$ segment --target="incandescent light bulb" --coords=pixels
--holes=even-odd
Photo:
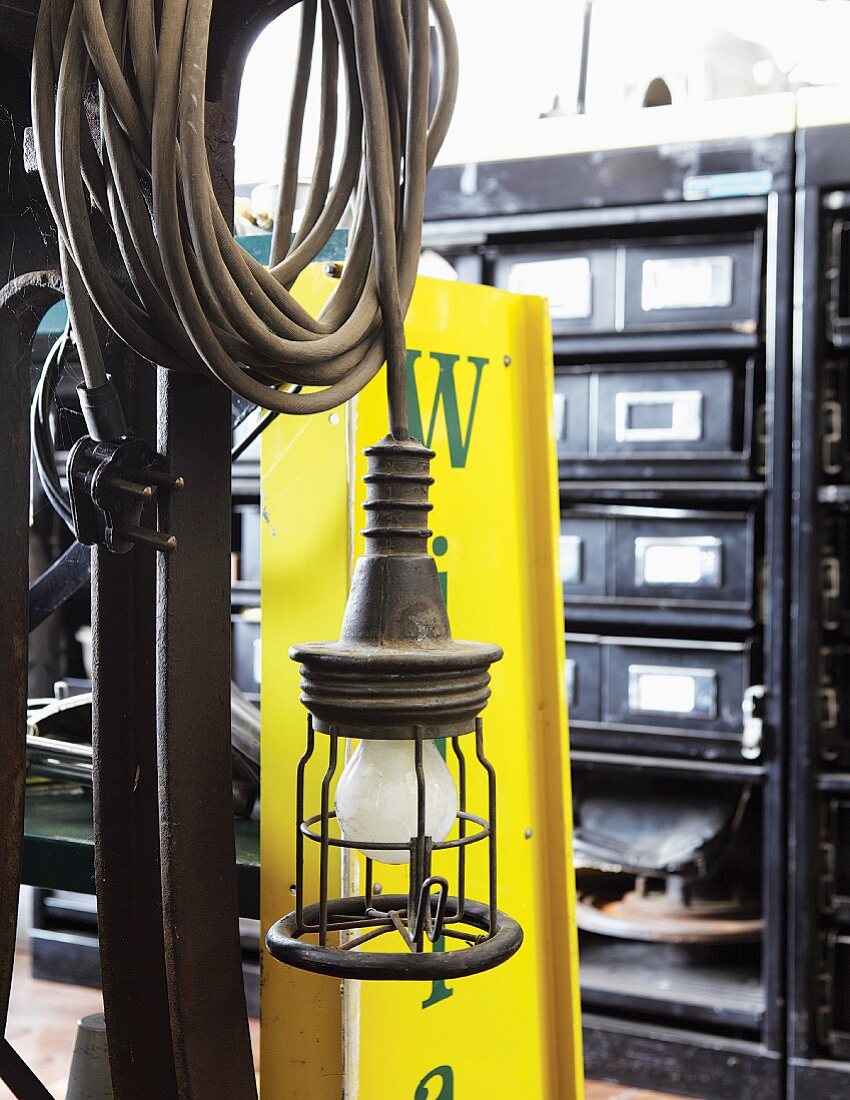
[[[340,776],[336,792],[335,809],[344,840],[353,841],[406,844],[417,835],[417,779],[415,765],[415,742],[408,740],[381,740],[363,739]],[[458,808],[457,792],[450,772],[434,741],[426,739],[423,743],[422,759],[425,787],[425,833],[436,844],[445,839],[452,827]],[[392,851],[369,850],[359,849],[364,856],[386,864],[402,864],[410,862],[410,850]]]

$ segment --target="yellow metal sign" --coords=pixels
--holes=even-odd
[[[558,523],[557,477],[552,442],[552,367],[544,302],[482,287],[420,280],[408,320],[408,383],[412,428],[436,451],[432,547],[443,579],[454,637],[497,642],[506,656],[493,670],[493,697],[484,714],[486,748],[499,776],[499,904],[524,927],[526,940],[517,956],[492,972],[448,983],[346,983],[342,1034],[337,982],[293,973],[269,960],[264,963],[261,1078],[264,1100],[338,1098],[342,1079],[346,1100],[490,1100],[572,1100],[582,1095],[573,882],[569,845],[570,805],[563,675],[563,622],[555,553]],[[363,448],[387,433],[382,375],[366,389],[347,413],[298,421],[280,419],[264,437],[262,906],[265,926],[291,908],[294,767],[303,743],[304,714],[297,701],[297,671],[285,657],[289,643],[338,635],[352,555],[362,551],[359,511]],[[471,862],[467,895],[486,901],[486,864]],[[399,870],[375,865],[386,890],[396,891]],[[313,273],[301,293],[309,303],[322,290]],[[482,805],[483,787],[471,785],[471,802]],[[357,881],[357,865],[348,869],[348,881]],[[344,1040],[344,1066],[337,1058]]]

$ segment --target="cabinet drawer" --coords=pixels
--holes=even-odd
[[[718,361],[618,364],[557,369],[554,386],[554,420],[561,477],[610,476],[622,470],[623,476],[644,477],[669,475],[672,463],[688,470],[687,477],[704,478],[721,474],[747,476],[753,471],[752,457],[755,428],[754,362],[750,361],[722,360]]]
[[[829,1049],[832,1056],[844,1059],[850,1058],[850,933],[833,931],[827,935],[825,967],[821,978],[822,1012],[819,1018],[820,1032],[819,1038]]]
[[[761,235],[754,234],[740,239],[686,241],[656,245],[628,245],[625,249],[624,330],[648,329],[730,329],[744,333],[754,333],[758,330],[761,277]]]
[[[667,625],[689,621],[719,624],[726,621],[729,626],[752,627],[758,617],[756,605],[758,566],[756,512],[718,512],[669,509],[590,506],[562,510],[560,542],[562,576],[566,621],[663,622]]]
[[[850,791],[845,795],[837,795],[821,798],[821,838],[819,851],[818,892],[818,906],[822,914],[843,923],[850,922]]]
[[[607,564],[608,529],[604,518],[588,512],[562,513],[559,543],[560,570],[565,602],[570,598],[583,600],[590,597],[604,597],[608,591]]]
[[[567,657],[575,662],[575,680],[580,682],[584,668],[593,668],[593,661],[598,661],[599,696],[598,719],[590,716],[597,709],[585,698],[571,714],[572,725],[598,722],[600,730],[684,738],[702,737],[712,742],[741,746],[742,754],[751,759],[760,754],[760,737],[754,737],[755,728],[748,722],[745,739],[744,709],[756,672],[751,642],[715,642],[620,638],[567,634]],[[591,658],[588,650],[595,645],[599,655]],[[588,674],[585,681],[593,683],[593,674]]]
[[[846,644],[822,645],[818,654],[818,681],[816,689],[815,718],[820,759],[826,764],[846,766],[850,763],[850,729],[847,724],[850,713],[850,650]]]
[[[495,281],[497,285],[516,293],[539,295],[548,299],[553,330],[556,334],[610,332],[616,329],[616,289],[618,254],[616,249],[607,247],[583,249],[542,249],[538,251],[500,255],[495,264]]]
[[[599,722],[601,717],[601,649],[593,636],[568,635],[565,667],[566,695],[570,721]]]
[[[820,418],[820,439],[821,467],[825,480],[847,482],[850,478],[850,360],[842,357],[827,360],[823,365]],[[850,321],[848,321],[848,342],[850,342]]]
[[[847,555],[848,540],[850,533],[847,514],[841,513],[832,513],[825,511],[822,517],[821,528],[819,574],[820,600],[820,624],[824,632],[839,632],[845,639],[850,633],[850,562]]]
[[[837,217],[830,228],[830,237],[828,247],[828,261],[826,269],[826,325],[827,337],[836,348],[845,348],[850,346],[850,219],[845,213]]]
[[[535,249],[499,250],[493,261],[494,284],[514,292],[539,295],[548,298],[554,335],[665,331],[724,330],[753,335],[758,331],[760,312],[762,252],[762,234],[756,231],[733,236],[666,237],[637,241],[595,242],[589,245],[544,244]]]

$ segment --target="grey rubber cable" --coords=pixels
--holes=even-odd
[[[310,413],[331,409],[357,393],[387,361],[391,428],[398,438],[407,438],[404,319],[412,295],[419,257],[426,176],[448,130],[457,90],[457,47],[446,0],[302,0],[301,33],[270,268],[263,267],[233,240],[231,228],[214,198],[204,134],[206,63],[212,0],[43,0],[39,11],[32,70],[32,112],[40,175],[56,222],[69,311],[87,386],[97,386],[106,378],[91,307],[141,356],[172,369],[209,371],[243,398],[279,413]],[[350,203],[354,213],[346,265],[327,304],[314,318],[290,293],[298,274],[319,255]],[[311,187],[297,232],[292,236],[298,165],[315,35],[321,35],[321,128]],[[114,232],[135,295],[128,295],[105,267],[92,227],[92,216],[102,216]],[[442,82],[433,116],[428,120],[430,17],[440,42]],[[85,95],[93,76],[98,80],[100,136],[96,144],[86,116]],[[333,171],[340,79],[345,90],[344,138],[335,177]]]

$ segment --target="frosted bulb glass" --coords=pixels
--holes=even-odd
[[[362,740],[341,774],[336,791],[335,808],[343,837],[351,842],[406,843],[417,834],[417,784],[414,742],[405,740],[368,740]],[[422,760],[425,782],[425,833],[436,843],[445,839],[455,821],[458,805],[454,781],[434,741],[423,742]],[[383,863],[400,864],[409,862],[409,851],[375,851],[360,849],[363,855]]]

